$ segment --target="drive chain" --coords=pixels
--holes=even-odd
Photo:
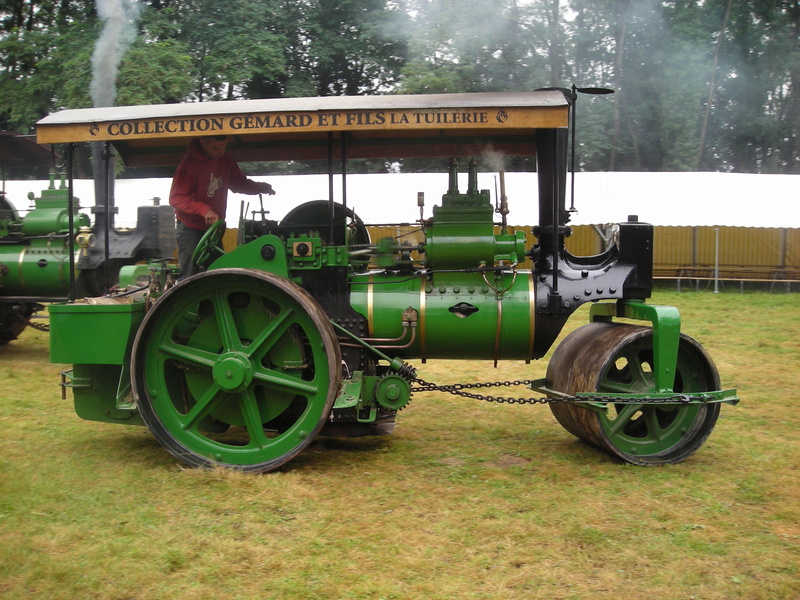
[[[24,324],[24,325],[40,331],[46,332],[50,332],[49,321],[40,323],[33,320],[37,317],[33,316],[25,317],[17,314],[14,318],[15,322]]]
[[[533,397],[517,397],[486,395],[469,392],[464,390],[479,388],[500,387],[508,387],[522,385],[530,386],[535,380],[522,380],[476,383],[437,385],[416,377],[413,381],[418,384],[410,390],[413,392],[421,392],[438,391],[473,399],[489,402],[515,404],[542,404],[578,401],[582,403],[593,402],[620,404],[684,404],[694,401],[706,401],[711,398],[706,395],[695,395],[677,394],[666,397],[640,397],[634,398],[604,395],[594,396],[589,395],[579,396]]]
[[[39,331],[48,332],[50,331],[49,322],[37,322],[32,319],[27,323],[31,328],[39,330]]]

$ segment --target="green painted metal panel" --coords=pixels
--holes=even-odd
[[[127,363],[135,333],[145,314],[145,305],[142,301],[130,304],[86,304],[82,303],[68,304],[53,304],[49,306],[51,362],[67,364],[92,364],[123,365]]]
[[[414,343],[395,352],[398,356],[430,358],[467,359],[519,358],[531,355],[535,315],[535,302],[530,272],[520,270],[515,277],[508,273],[498,280],[490,278],[488,284],[479,273],[440,273],[432,280],[411,279],[398,281],[394,278],[376,275],[355,278],[351,294],[351,306],[368,319],[371,338],[399,338],[402,334],[402,312],[410,306],[419,314]]]
[[[81,418],[86,420],[144,426],[144,423],[133,402],[125,402],[132,399],[130,395],[130,379],[128,369],[123,365],[76,364],[73,370],[70,385],[73,391],[75,412]]]

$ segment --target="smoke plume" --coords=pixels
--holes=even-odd
[[[91,98],[95,107],[112,106],[116,98],[116,79],[121,59],[125,52],[135,39],[137,34],[137,25],[141,9],[140,0],[96,0],[97,11],[103,25],[102,31],[97,41],[92,58],[92,69]]]

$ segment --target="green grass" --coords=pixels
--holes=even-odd
[[[576,440],[558,425],[547,407],[499,405],[435,394],[419,394],[400,415],[394,436],[348,440],[320,438],[282,471],[260,476],[182,468],[143,428],[80,421],[58,389],[60,366],[48,363],[47,334],[28,329],[18,341],[0,348],[0,417],[5,447],[0,459],[0,596],[4,599],[384,599],[620,599],[779,599],[800,597],[800,418],[794,402],[800,383],[800,294],[682,293],[659,292],[652,301],[680,307],[685,330],[709,349],[726,386],[737,386],[743,401],[736,407],[727,406],[707,443],[684,464],[644,469],[623,464]],[[421,378],[439,383],[543,377],[547,363],[502,363],[431,361],[418,367]],[[583,309],[567,329],[586,321]]]

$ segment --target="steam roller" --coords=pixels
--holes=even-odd
[[[723,389],[714,363],[699,343],[683,333],[677,308],[651,304],[653,227],[632,214],[616,225],[610,242],[597,254],[582,257],[567,250],[572,210],[566,207],[568,127],[578,89],[512,93],[262,100],[70,111],[49,116],[39,123],[40,142],[112,142],[127,164],[150,166],[152,160],[178,159],[196,130],[232,136],[238,160],[327,161],[329,199],[295,203],[281,221],[267,219],[263,205],[249,217],[241,207],[236,247],[223,247],[224,222],[208,229],[192,257],[201,272],[178,282],[170,265],[143,265],[147,283],[121,272],[119,293],[51,305],[51,361],[73,365],[61,375],[63,390],[72,389],[77,415],[89,420],[145,426],[169,453],[187,465],[265,472],[284,467],[318,436],[361,436],[390,434],[415,393],[448,392],[472,400],[549,405],[557,421],[571,434],[619,460],[639,466],[683,462],[703,445],[717,422],[721,404],[738,402],[735,390]],[[439,196],[428,215],[424,190],[417,193],[418,220],[367,226],[348,202],[347,161],[385,156],[440,160]],[[577,308],[588,305],[588,323],[567,336],[554,351],[544,378],[514,382],[435,384],[418,375],[429,360],[531,361],[544,358]],[[538,224],[531,229],[509,227],[504,170],[490,175],[499,183],[494,194],[479,185],[491,154],[532,172],[523,193],[538,202]],[[475,388],[523,383],[522,397],[493,396]],[[374,184],[366,201],[386,202],[393,184]],[[105,330],[102,340],[87,332]],[[343,188],[334,193],[339,174]]]

